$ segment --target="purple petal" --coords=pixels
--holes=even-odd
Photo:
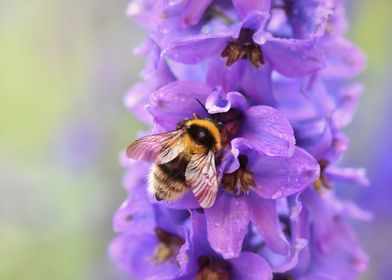
[[[148,177],[149,168],[151,165],[151,163],[143,161],[137,161],[130,159],[129,158],[125,156],[124,163],[125,163],[124,167],[126,167],[127,171],[123,178],[122,183],[123,181],[123,185],[129,192],[133,192],[136,188],[138,190],[136,191],[144,190],[145,192],[147,184],[146,178]]]
[[[124,202],[114,215],[113,226],[115,231],[130,234],[134,234],[136,235],[141,234],[154,233],[154,229],[156,226],[154,214],[153,210],[150,203],[143,197],[134,193],[128,200]]]
[[[303,149],[297,147],[291,157],[272,157],[260,155],[259,160],[251,165],[250,170],[252,170],[257,186],[255,190],[261,197],[275,199],[291,195],[301,191],[314,182],[319,177],[319,165],[313,157]]]
[[[293,247],[291,254],[291,256],[289,256],[288,261],[286,261],[281,265],[279,267],[273,268],[273,272],[278,273],[283,273],[295,268],[299,261],[299,257],[302,250],[303,249],[307,246],[308,242],[306,239],[297,239],[296,243]]]
[[[278,111],[272,107],[264,106],[253,106],[246,113],[246,119],[242,133],[243,137],[248,139],[253,147],[266,154],[272,156],[289,156],[294,152],[295,140],[293,130],[286,118]]]
[[[212,0],[189,0],[185,9],[183,12],[183,21],[186,27],[187,26],[191,26],[197,24],[210,4],[211,4]]]
[[[172,59],[176,61],[181,62],[187,64],[193,64],[201,62],[206,59],[215,56],[219,55],[224,49],[228,41],[231,37],[231,32],[226,31],[218,34],[208,35],[203,34],[185,37],[180,39],[173,40],[169,45],[163,52],[162,55]]]
[[[215,90],[207,99],[206,104],[206,108],[210,114],[223,113],[228,111],[233,108],[238,109],[244,113],[248,107],[247,101],[245,97],[241,93],[237,92],[230,92],[225,95],[221,90]]]
[[[326,176],[330,179],[339,182],[341,182],[349,184],[354,184],[360,186],[368,186],[370,183],[366,175],[366,170],[363,168],[345,168],[329,167],[326,171]]]
[[[193,113],[203,113],[203,109],[197,101],[198,98],[203,103],[212,92],[212,90],[204,83],[193,81],[175,81],[153,93],[150,99],[151,104],[148,109],[151,114],[154,118],[154,122],[167,130],[175,130],[177,123],[187,118],[191,118]]]
[[[207,219],[208,239],[211,246],[215,251],[221,254],[225,259],[236,257],[240,254],[243,240],[247,231],[249,222],[249,211],[244,197],[235,197],[231,194],[224,192],[222,194],[211,208],[205,209],[206,219]]]
[[[308,75],[326,67],[323,51],[316,47],[313,40],[279,39],[281,38],[270,38],[262,47],[262,51],[264,52],[265,58],[273,70],[275,70],[285,76],[290,77],[299,77]]]
[[[267,261],[257,254],[245,252],[239,255],[239,257],[231,259],[230,262],[232,266],[233,279],[240,280],[272,280],[272,274],[271,269]]]
[[[342,37],[330,37],[320,42],[320,43],[325,51],[328,63],[328,67],[322,71],[322,75],[328,79],[347,79],[352,78],[359,74],[364,70],[366,62],[365,56],[361,50],[351,42],[346,39]]]
[[[308,274],[310,275],[303,276],[298,279],[299,280],[337,280],[336,278],[322,275],[314,274]]]
[[[241,83],[243,90],[250,99],[256,104],[262,104],[272,106],[276,103],[272,93],[271,84],[271,69],[267,66],[269,65],[265,65],[259,69],[257,69],[254,67],[245,67],[243,72],[242,77]]]
[[[125,105],[128,109],[132,111],[132,112],[138,120],[144,123],[148,124],[152,123],[152,118],[148,111],[147,111],[146,107],[149,101],[149,96],[152,92],[156,90],[157,88],[154,82],[149,81],[147,82],[143,82],[135,84],[127,93],[124,101]]]
[[[267,200],[262,198],[251,192],[247,198],[250,214],[250,219],[257,229],[270,249],[275,252],[282,255],[287,255],[289,252],[289,244],[284,235],[279,221],[278,215],[276,210],[275,201],[271,200]]]
[[[192,245],[193,255],[196,258],[201,255],[217,255],[212,249],[208,241],[207,236],[208,235],[207,228],[206,215],[199,213],[196,211],[191,211],[191,227],[190,240]]]
[[[364,89],[361,84],[354,84],[354,85],[346,87],[340,90],[338,97],[336,101],[336,109],[333,115],[333,118],[338,128],[342,128],[346,126],[350,123],[358,105],[360,95],[362,94]]]
[[[230,67],[226,67],[225,60],[220,56],[211,59],[208,63],[207,74],[206,78],[208,84],[212,87],[222,87],[224,92],[237,91],[241,90],[241,85],[238,81],[238,77],[241,77],[244,71],[247,67],[248,62],[244,60],[240,60],[235,63]]]
[[[336,104],[329,94],[324,83],[320,79],[316,79],[312,82],[310,87],[306,86],[306,82],[301,79],[286,79],[288,78],[273,82],[273,92],[278,104],[278,108],[288,119],[294,127],[301,123],[308,123],[331,115],[334,110],[336,110]]]
[[[159,228],[177,235],[183,238],[185,238],[184,230],[183,226],[186,222],[189,217],[189,213],[188,210],[182,210],[174,209],[159,205],[155,204],[154,203],[153,207],[156,223],[156,227],[160,227]]]
[[[163,207],[166,207],[174,209],[195,209],[200,208],[200,206],[196,199],[194,195],[191,191],[187,191],[184,195],[184,196],[177,200],[173,202],[167,202],[163,200],[159,201],[156,200],[155,196],[150,195],[149,198],[152,203],[159,205]]]
[[[269,12],[271,5],[271,0],[232,0],[232,2],[240,18],[242,19],[246,18],[246,17],[250,12],[255,10],[263,12]]]
[[[227,174],[232,173],[240,167],[240,162],[239,164],[238,155],[239,157],[238,151],[234,151],[232,150],[229,152],[225,153],[225,154],[220,165],[219,165],[217,170],[218,174],[218,179],[220,180],[224,174]]]
[[[158,241],[155,235],[148,235],[133,236],[121,235],[114,240],[112,242],[109,249],[109,253],[111,257],[121,269],[130,273],[140,279],[146,279],[150,277],[161,279],[172,279],[179,271],[178,263],[173,259],[175,261],[167,261],[161,264],[154,264],[153,261],[154,251],[158,244]]]

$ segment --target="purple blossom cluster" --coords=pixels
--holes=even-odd
[[[364,170],[339,166],[339,160],[348,147],[348,140],[342,129],[350,123],[363,88],[352,79],[364,69],[365,59],[361,51],[345,37],[347,25],[343,0],[136,0],[129,4],[127,13],[149,30],[149,35],[135,53],[147,56],[147,63],[141,74],[143,81],[132,87],[125,97],[125,104],[139,120],[151,126],[151,130],[140,135],[152,134],[176,130],[178,123],[196,114],[203,117],[218,116],[225,121],[222,159],[215,164],[220,187],[216,199],[211,208],[201,208],[191,190],[175,202],[159,201],[147,191],[148,183],[147,176],[152,162],[132,160],[123,155],[122,164],[128,170],[123,181],[129,196],[114,216],[114,228],[118,235],[110,247],[110,255],[119,267],[138,279],[174,279],[225,280],[229,279],[344,280],[354,279],[367,267],[367,258],[348,223],[348,219],[368,219],[369,215],[351,202],[338,199],[336,189],[341,183],[361,186],[368,184]],[[229,183],[227,174],[239,178],[235,184]]]

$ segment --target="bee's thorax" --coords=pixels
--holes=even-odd
[[[201,146],[208,150],[213,149],[219,150],[221,146],[221,134],[217,125],[213,121],[205,119],[194,119],[186,122],[185,127],[186,127],[187,135],[190,137],[184,140],[189,141],[184,143],[188,145],[187,148],[196,148],[189,142],[193,141],[199,146]]]

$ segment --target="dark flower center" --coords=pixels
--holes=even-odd
[[[232,173],[226,174],[223,176],[222,183],[224,189],[229,192],[239,194],[242,192],[247,193],[256,186],[253,176],[252,172],[247,169],[248,159],[245,155],[239,155],[238,159],[240,164],[240,166],[237,170]]]
[[[180,247],[184,244],[184,240],[175,234],[169,233],[159,228],[155,228],[155,232],[159,242],[158,246],[155,249],[153,259],[154,263],[160,264],[165,262],[174,257],[178,254]]]
[[[328,166],[330,162],[327,160],[321,160],[319,161],[320,169],[320,175],[318,179],[314,182],[314,186],[317,191],[320,192],[321,192],[326,189],[331,189],[331,185],[328,179],[325,175],[325,171]]]
[[[195,280],[229,280],[230,278],[230,269],[229,265],[224,263],[215,261],[209,257],[205,256],[201,256],[198,258],[199,266],[199,270],[196,276]]]
[[[293,280],[293,278],[289,275],[279,273],[275,273],[274,275],[273,273],[273,280]]]
[[[261,47],[253,41],[252,37],[254,33],[253,29],[245,28],[241,29],[241,30],[238,38],[228,44],[221,54],[222,57],[227,57],[226,65],[230,66],[240,59],[248,59],[255,68],[258,68],[265,63]]]

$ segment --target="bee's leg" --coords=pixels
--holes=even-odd
[[[155,197],[157,201],[160,201],[164,199],[160,197],[158,193],[155,193]]]

